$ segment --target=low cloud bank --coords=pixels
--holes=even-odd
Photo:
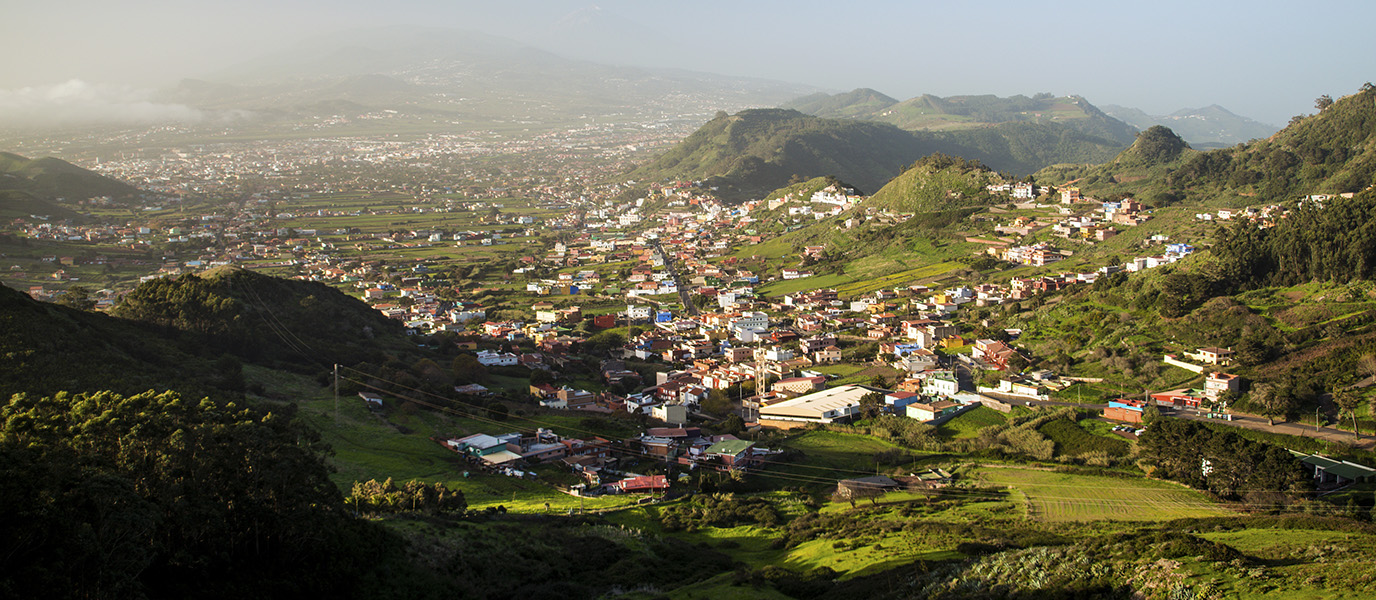
[[[74,79],[60,84],[41,87],[26,87],[13,90],[0,89],[0,125],[23,128],[36,127],[96,125],[143,125],[165,123],[195,124],[215,120],[232,120],[243,115],[235,113],[206,112],[186,105],[161,103],[151,100],[152,92],[125,86],[92,83]]]

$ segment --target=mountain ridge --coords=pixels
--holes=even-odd
[[[1154,125],[1164,125],[1170,127],[1193,145],[1230,145],[1268,137],[1281,128],[1238,115],[1217,104],[1212,104],[1201,108],[1183,108],[1166,115],[1150,115],[1139,109],[1115,105],[1105,105],[1101,108],[1108,114],[1140,129],[1145,129]]]

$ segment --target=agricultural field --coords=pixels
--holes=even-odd
[[[956,416],[938,427],[938,432],[944,437],[951,439],[964,439],[977,437],[980,430],[986,427],[1005,423],[1007,418],[1003,413],[985,406],[980,406]]]
[[[508,423],[424,410],[410,411],[398,408],[381,413],[368,410],[356,395],[340,396],[337,406],[332,394],[309,378],[256,367],[245,367],[247,381],[262,386],[268,402],[284,402],[286,397],[298,407],[299,417],[321,435],[321,440],[332,449],[327,461],[334,470],[330,477],[347,496],[354,481],[391,478],[399,482],[415,479],[430,483],[440,482],[463,491],[471,508],[502,506],[510,512],[535,513],[609,509],[632,505],[637,498],[622,496],[583,499],[565,494],[550,486],[567,473],[553,466],[534,469],[543,479],[532,480],[485,474],[470,470],[461,457],[433,440],[433,436],[459,436],[482,432],[492,434],[546,425],[565,435],[625,435],[627,430],[610,421],[599,423],[596,432],[588,432],[582,418],[561,414],[525,418],[513,415]]]
[[[784,447],[799,452],[803,458],[794,462],[771,466],[769,472],[785,473],[814,478],[824,478],[834,480],[873,474],[876,466],[874,455],[887,450],[901,449],[897,445],[865,435],[818,430],[806,432],[790,437],[783,443]]]
[[[879,277],[863,279],[840,286],[836,289],[841,297],[854,297],[878,290],[929,280],[946,274],[953,270],[964,267],[959,263],[946,261],[922,266]]]
[[[1096,435],[1083,428],[1079,423],[1064,419],[1056,419],[1044,425],[1037,430],[1056,444],[1055,451],[1058,456],[1081,456],[1089,453],[1100,452],[1114,457],[1124,456],[1128,453],[1129,445],[1123,439],[1106,435]]]
[[[1231,515],[1232,511],[1211,501],[1201,494],[1177,484],[1138,478],[1123,478],[1072,474],[1041,470],[999,467],[983,467],[972,472],[971,477],[983,484],[1009,487],[1023,496],[1028,518],[1051,522],[1108,520],[1137,521],[1157,521],[1178,518],[1196,518]]]

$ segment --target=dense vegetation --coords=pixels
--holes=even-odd
[[[1168,191],[1192,200],[1238,202],[1238,195],[1246,195],[1248,203],[1275,202],[1309,194],[1357,192],[1369,186],[1376,177],[1376,151],[1369,142],[1376,133],[1376,88],[1367,83],[1356,93],[1331,102],[1315,115],[1296,118],[1288,127],[1270,138],[1206,152],[1153,152],[1157,160],[1145,166],[1136,160],[1116,160],[1097,167],[1072,168],[1054,167],[1037,174],[1041,180],[1077,180],[1079,186],[1098,195],[1133,194],[1144,200]]]
[[[733,201],[761,198],[797,177],[834,176],[857,186],[866,193],[878,189],[901,171],[900,166],[937,152],[978,160],[994,168],[1024,174],[1052,164],[1067,162],[1096,162],[1109,159],[1124,146],[1120,142],[1104,139],[1059,123],[1006,123],[986,128],[945,132],[909,132],[890,125],[873,122],[816,118],[788,109],[753,109],[733,115],[720,114],[674,148],[628,175],[641,181],[700,180],[722,198]]]
[[[380,349],[395,349],[403,326],[334,288],[319,283],[290,281],[259,275],[242,269],[224,268],[201,275],[190,274],[175,278],[158,278],[144,283],[127,295],[112,315],[158,326],[249,360],[312,364],[353,363],[380,357]]]
[[[1242,289],[1291,286],[1311,281],[1328,281],[1342,283],[1371,279],[1376,273],[1376,193],[1367,191],[1353,198],[1336,197],[1322,203],[1312,202],[1302,203],[1272,227],[1263,229],[1244,221],[1222,229],[1214,250],[1219,259],[1222,278]]]
[[[15,395],[0,410],[0,459],[6,493],[0,496],[4,548],[0,555],[0,591],[12,597],[233,597],[347,592],[386,546],[384,534],[358,527],[344,516],[339,490],[331,483],[313,445],[315,434],[293,423],[290,416],[153,391],[131,396],[105,393],[41,396]]]
[[[1297,460],[1284,448],[1248,439],[1226,428],[1219,429],[1195,422],[1173,419],[1155,419],[1141,438],[1141,452],[1153,475],[1181,482],[1231,500],[1243,500],[1258,506],[1277,504],[1301,497],[1312,485]]]
[[[38,302],[15,290],[0,285],[0,327],[5,333],[0,336],[0,398],[21,392],[43,395],[64,391],[86,391],[109,390],[132,395],[150,389],[175,389],[197,397],[205,395],[228,397],[243,387],[240,363],[232,357],[220,357],[217,353],[200,356],[198,352],[137,323],[52,303]]]

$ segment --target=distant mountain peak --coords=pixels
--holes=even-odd
[[[1102,107],[1106,113],[1143,130],[1155,125],[1166,125],[1192,144],[1198,145],[1227,146],[1253,139],[1267,138],[1280,128],[1240,116],[1217,104],[1211,104],[1200,108],[1184,108],[1166,115],[1150,115],[1136,108],[1108,105]]]

